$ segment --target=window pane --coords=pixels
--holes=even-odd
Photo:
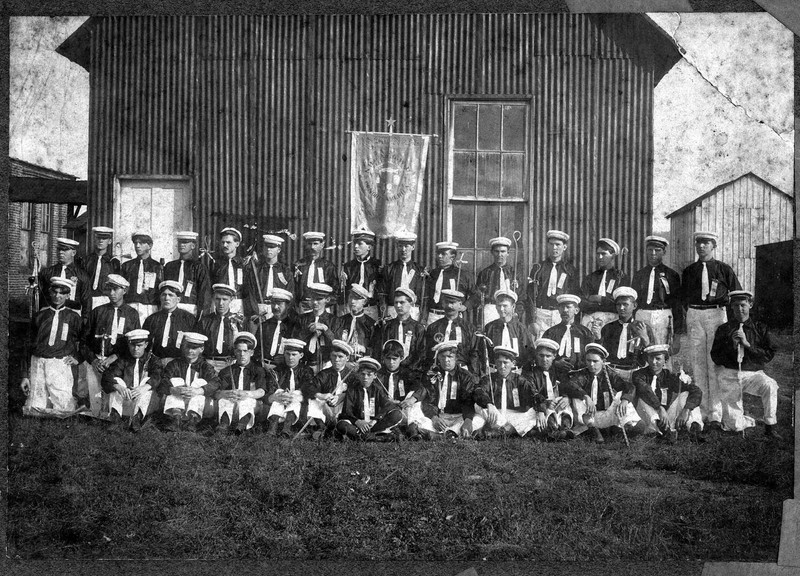
[[[476,164],[475,153],[467,152],[454,152],[453,181],[453,196],[462,196],[475,197],[476,173]]]
[[[453,204],[453,223],[452,227],[453,241],[459,243],[460,248],[473,247],[475,240],[475,209],[473,205]]]
[[[476,142],[477,122],[477,105],[472,105],[456,104],[454,107],[454,149],[475,149]]]
[[[32,203],[23,202],[21,206],[21,229],[30,229],[32,221]]]
[[[20,265],[24,267],[30,267],[30,239],[29,232],[25,230],[20,230]]]
[[[500,206],[496,204],[485,204],[476,206],[477,214],[477,247],[488,248],[489,239],[499,236],[499,216]]]
[[[500,225],[501,235],[511,239],[514,230],[517,230],[524,234],[524,223],[525,213],[527,209],[527,205],[514,203],[501,206],[500,213]],[[522,249],[522,245],[520,240],[520,249]]]
[[[503,165],[502,184],[502,189],[501,196],[519,198],[525,197],[524,188],[525,179],[524,178],[524,154],[512,153],[514,154],[503,154],[502,161]]]
[[[500,172],[501,154],[497,153],[478,153],[478,196],[483,197],[500,197],[500,186],[501,176]]]
[[[476,251],[476,265],[475,267],[476,273],[482,270],[488,266],[492,264],[493,260],[491,253],[488,249],[481,249]]]
[[[524,106],[504,106],[503,111],[503,150],[525,151],[526,115]]]
[[[478,149],[483,150],[500,150],[502,119],[502,106],[485,104],[480,106],[479,121],[479,128]]]

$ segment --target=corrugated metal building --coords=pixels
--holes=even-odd
[[[756,278],[756,246],[791,240],[794,236],[794,200],[792,196],[782,191],[753,173],[749,172],[731,181],[718,186],[668,215],[670,221],[671,259],[674,268],[680,271],[697,259],[694,247],[693,232],[699,230],[710,230],[720,235],[715,257],[731,265],[744,288],[754,289]]]
[[[572,258],[584,274],[594,267],[593,240],[608,234],[630,249],[634,268],[642,263],[643,237],[650,232],[652,217],[652,127],[653,87],[681,56],[666,35],[643,15],[521,14],[414,14],[410,15],[296,15],[91,18],[57,49],[90,72],[89,225],[112,224],[123,233],[126,217],[157,232],[154,256],[168,259],[173,229],[188,227],[210,235],[223,226],[259,222],[259,229],[324,230],[338,243],[349,239],[349,130],[386,130],[386,119],[396,119],[396,132],[435,134],[428,161],[419,228],[418,259],[432,265],[434,242],[448,237],[460,242],[472,267],[485,264],[487,239],[522,230],[520,269],[541,258],[545,231],[554,226],[573,234]],[[300,256],[300,242],[288,243],[288,260]],[[389,243],[382,241],[378,255],[389,261]],[[351,256],[348,250],[332,254],[338,263]]]

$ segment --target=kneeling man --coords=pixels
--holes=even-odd
[[[363,357],[358,360],[357,377],[357,384],[349,387],[346,391],[342,410],[339,416],[336,431],[344,437],[354,440],[375,441],[389,441],[393,439],[393,429],[399,425],[402,419],[402,413],[398,405],[389,398],[382,386],[378,385],[376,378],[380,365],[378,361],[370,357]]]
[[[241,434],[253,427],[256,415],[260,410],[262,404],[261,400],[266,394],[270,383],[274,384],[274,374],[252,362],[253,353],[256,346],[256,337],[251,333],[244,331],[237,333],[233,343],[234,364],[223,368],[219,374],[219,389],[216,395],[217,401],[218,420],[217,431],[224,434],[234,422],[236,423],[235,434]]]

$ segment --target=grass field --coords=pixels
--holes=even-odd
[[[25,559],[138,558],[418,560],[483,561],[531,560],[547,562],[626,559],[631,561],[698,560],[776,561],[783,499],[792,498],[793,448],[791,438],[791,337],[777,337],[781,350],[768,371],[780,381],[779,423],[786,440],[777,443],[763,439],[761,426],[745,435],[712,437],[707,444],[664,445],[648,438],[635,438],[629,450],[619,437],[600,447],[583,440],[553,444],[517,439],[482,442],[371,444],[268,441],[264,435],[222,438],[148,430],[136,435],[107,433],[103,422],[72,419],[63,422],[10,417],[9,482],[7,535],[9,556]],[[749,412],[760,416],[760,404],[749,401]]]

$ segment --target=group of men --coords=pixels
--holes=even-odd
[[[598,442],[604,442],[602,430],[616,427],[626,435],[645,431],[674,442],[682,428],[700,442],[704,425],[736,432],[755,425],[743,412],[742,391],[762,397],[766,435],[776,437],[777,383],[762,371],[775,352],[765,326],[749,317],[754,295],[741,288],[732,267],[714,258],[717,234],[697,231],[694,238],[698,260],[679,274],[662,263],[669,241],[656,235],[645,238],[647,265],[629,278],[618,264],[623,252],[616,241],[604,237],[596,242],[597,269],[582,279],[566,258],[570,235],[558,230],[547,231],[547,257],[533,267],[523,287],[508,263],[512,241],[502,236],[489,241],[493,262],[474,277],[458,265],[458,243],[436,243],[436,267],[430,271],[415,261],[416,234],[404,232],[395,235],[398,259],[385,267],[373,254],[376,234],[363,227],[352,232],[353,258],[339,269],[324,257],[325,233],[304,232],[305,256],[291,266],[279,260],[285,238],[276,234],[263,234],[258,251],[241,256],[242,233],[228,226],[219,232],[220,252],[208,267],[197,255],[197,233],[176,232],[179,259],[163,264],[152,258],[153,238],[146,230],[131,235],[136,257],[123,263],[112,256],[113,229],[93,227],[94,250],[79,261],[76,241],[58,238],[59,262],[39,273],[44,305],[35,318],[33,352],[22,382],[26,414],[63,414],[83,410],[135,431],[151,424],[157,411],[166,430],[195,430],[203,418],[213,419],[219,433],[242,433],[263,422],[269,436],[306,434],[366,440],[499,435],[541,436],[563,441],[586,431]],[[687,330],[692,377],[669,367],[683,331]]]

